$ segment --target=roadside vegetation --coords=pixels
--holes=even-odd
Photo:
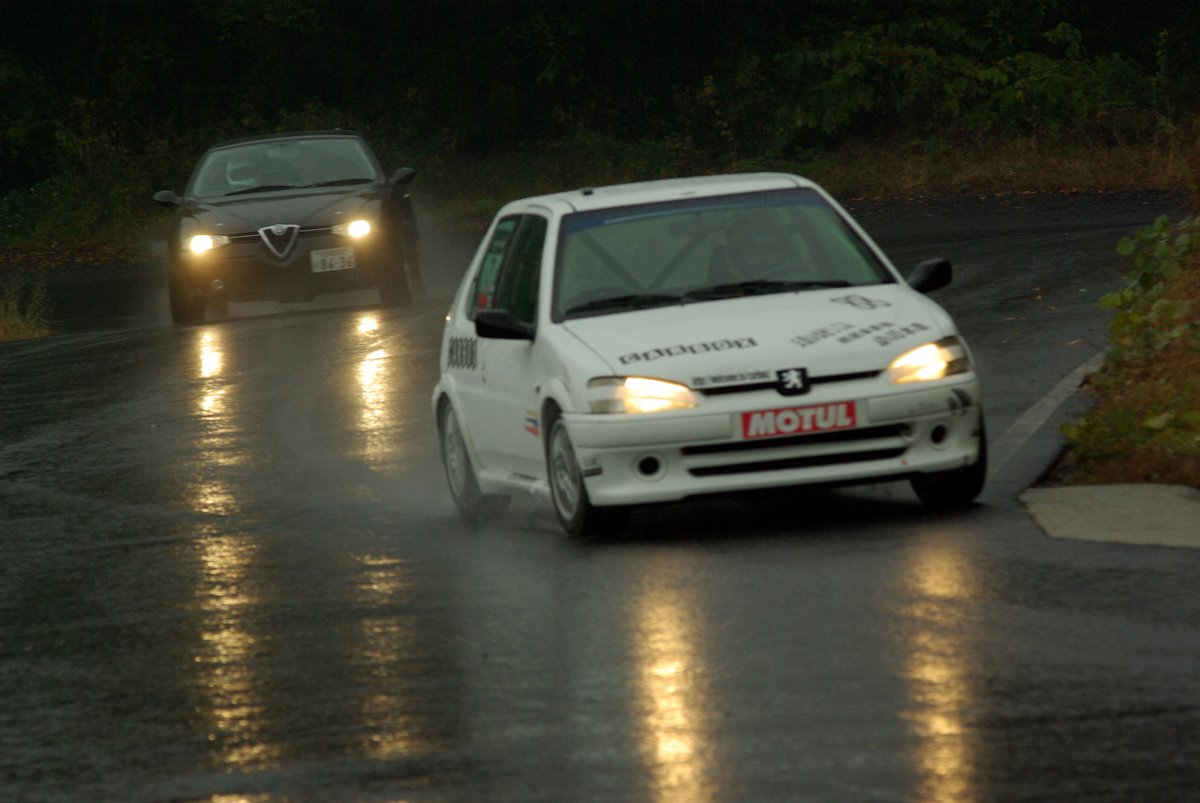
[[[35,338],[50,334],[49,310],[43,284],[37,283],[29,284],[19,276],[0,274],[0,341]]]
[[[843,198],[893,198],[1067,191],[1186,190],[1200,198],[1200,4],[1090,4],[1059,0],[811,0],[805,4],[675,0],[563,4],[546,0],[479,0],[448,24],[444,3],[343,4],[322,0],[182,0],[168,14],[140,1],[60,0],[49,15],[36,3],[12,4],[0,29],[0,274],[0,339],[43,334],[51,317],[41,283],[58,266],[99,270],[135,257],[144,241],[164,233],[167,215],[148,200],[156,189],[181,189],[197,156],[214,141],[271,131],[335,128],[359,129],[379,148],[388,170],[407,164],[418,169],[417,200],[451,226],[478,227],[512,197],[584,186],[681,175],[778,169],[806,174]],[[1158,223],[1119,246],[1130,261],[1129,287],[1105,299],[1115,322],[1108,362],[1092,383],[1097,409],[1067,430],[1072,454],[1058,473],[1084,482],[1133,477],[1199,484],[1200,394],[1196,335],[1200,301],[1194,222]]]
[[[1051,477],[1058,483],[1092,484],[1146,482],[1200,486],[1200,219],[1193,217],[1175,224],[1162,216],[1151,225],[1120,242],[1119,251],[1130,259],[1124,288],[1104,296],[1100,304],[1115,311],[1104,366],[1088,380],[1087,388],[1096,401],[1089,413],[1064,427],[1068,448]]]

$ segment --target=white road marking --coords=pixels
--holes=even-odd
[[[1101,351],[1088,359],[1063,379],[1050,391],[1024,413],[995,441],[989,444],[989,473],[994,476],[999,474],[1006,465],[1024,446],[1066,400],[1083,382],[1087,375],[1097,370],[1103,363],[1104,355]]]

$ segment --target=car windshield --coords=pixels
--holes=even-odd
[[[675,304],[766,294],[894,282],[894,278],[837,211],[812,189],[797,189],[733,195],[575,213],[565,217],[561,229],[556,268],[553,315],[555,321]]]
[[[377,163],[358,138],[324,136],[251,142],[217,148],[207,152],[194,171],[188,190],[189,195],[203,198],[228,196],[302,187],[341,186],[373,182],[381,177]]]

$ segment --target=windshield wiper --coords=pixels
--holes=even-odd
[[[681,296],[672,294],[651,293],[647,294],[634,294],[598,299],[574,306],[565,311],[565,315],[572,316],[581,313],[625,309],[639,309],[680,303],[684,300]]]
[[[304,185],[300,188],[310,188],[336,186],[371,183],[374,179],[366,178],[343,178],[341,179],[327,180]]]
[[[748,296],[801,290],[852,286],[850,282],[843,280],[764,280],[760,279],[741,282],[717,285],[712,287],[695,289],[687,292],[686,297],[690,299],[703,300]]]
[[[264,185],[260,186],[233,191],[225,194],[225,197],[269,191],[279,190],[296,189],[295,185]]]

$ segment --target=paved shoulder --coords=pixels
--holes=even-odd
[[[1019,497],[1043,529],[1052,537],[1151,545],[1200,548],[1200,490],[1187,486],[1144,484],[1122,484],[1091,486],[1071,486],[1055,488],[1030,488]]]

